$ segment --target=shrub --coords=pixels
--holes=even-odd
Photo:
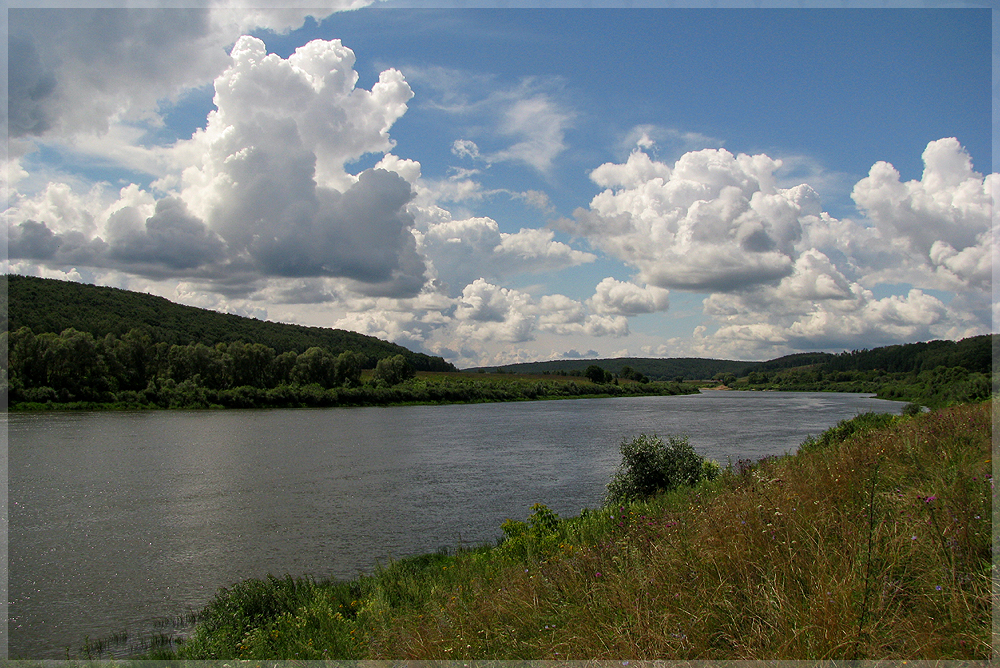
[[[503,559],[517,561],[533,558],[539,558],[554,551],[556,547],[560,520],[557,514],[543,504],[537,503],[531,506],[532,513],[525,522],[509,519],[505,520],[501,526],[504,536],[497,548],[497,554]]]
[[[642,434],[631,440],[623,439],[620,448],[622,460],[618,470],[608,484],[605,498],[607,505],[644,499],[664,491],[668,491],[684,485],[696,485],[707,473],[711,478],[718,473],[710,466],[706,467],[704,458],[694,452],[686,437],[669,436],[665,444],[659,437]]]

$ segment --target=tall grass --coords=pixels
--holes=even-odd
[[[627,505],[616,505],[562,520],[540,505],[525,522],[507,522],[499,545],[403,560],[347,584],[276,579],[241,585],[219,596],[179,655],[189,658],[627,659],[985,659],[990,657],[991,480],[990,406],[961,406],[907,418],[863,418],[812,441],[795,455],[732,466],[714,480]]]

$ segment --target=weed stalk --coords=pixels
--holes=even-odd
[[[869,492],[868,535],[867,560],[865,578],[865,585],[861,611],[859,616],[857,636],[852,660],[858,660],[863,630],[867,615],[871,590],[872,556],[874,540],[875,518],[875,492],[880,462],[876,460],[872,474]]]

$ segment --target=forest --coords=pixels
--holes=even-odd
[[[173,303],[166,299],[142,293],[65,281],[8,274],[0,284],[6,291],[3,301],[6,306],[0,316],[5,329],[13,333],[26,326],[36,334],[50,333],[59,334],[68,329],[90,334],[95,339],[102,339],[110,334],[119,339],[134,331],[156,344],[163,343],[183,346],[200,343],[209,347],[222,343],[249,342],[271,348],[278,354],[288,352],[303,353],[311,347],[323,348],[336,355],[349,350],[364,356],[364,368],[373,368],[379,359],[402,354],[416,371],[456,371],[455,367],[441,358],[411,351],[401,346],[372,337],[344,330],[270,322]]]

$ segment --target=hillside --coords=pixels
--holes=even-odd
[[[730,373],[741,374],[749,363],[740,361],[693,358],[612,358],[608,359],[559,360],[505,365],[497,367],[484,367],[486,371],[500,371],[506,373],[533,374],[569,374],[575,372],[582,372],[591,365],[597,365],[613,373],[618,373],[622,367],[627,366],[647,377],[651,380],[700,379],[712,378],[716,373]]]
[[[153,341],[175,345],[231,343],[238,341],[263,344],[279,354],[286,352],[301,353],[314,346],[325,348],[336,354],[348,350],[363,354],[371,367],[380,359],[402,354],[415,369],[427,371],[454,371],[455,367],[441,358],[414,352],[398,345],[369,336],[343,330],[268,322],[174,303],[164,298],[125,290],[43,278],[9,275],[6,279],[7,297],[1,317],[9,332],[28,326],[36,335],[47,332],[58,333],[70,328],[101,338],[109,334],[120,337],[134,329],[146,331]]]
[[[690,358],[614,358],[575,360],[559,360],[486,367],[485,371],[530,374],[575,374],[583,372],[589,365],[596,365],[617,374],[624,365],[652,380],[699,379],[710,379],[721,373],[743,377],[755,372],[774,372],[807,367],[824,373],[879,370],[891,373],[911,373],[934,369],[939,366],[962,367],[972,373],[991,374],[994,351],[1000,342],[1000,337],[985,335],[955,341],[941,340],[843,352],[839,354],[816,352],[792,354],[766,361],[748,361]]]

